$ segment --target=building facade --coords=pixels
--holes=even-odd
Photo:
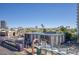
[[[2,20],[0,22],[0,28],[2,29],[6,29],[7,27],[6,21]]]
[[[40,45],[41,44],[42,46],[46,47],[46,45],[49,45],[49,46],[53,47],[53,46],[60,46],[61,45],[61,43],[64,43],[65,40],[64,35],[63,33],[36,33],[34,32],[34,33],[27,33],[25,34],[25,41],[24,41],[25,43],[28,42],[28,40],[33,41],[34,39],[37,39]],[[26,42],[25,41],[26,41]]]
[[[77,29],[78,41],[79,43],[79,2],[77,5]]]

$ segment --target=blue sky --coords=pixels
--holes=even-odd
[[[8,26],[13,27],[22,27],[20,26],[27,27],[33,27],[37,25],[39,28],[40,26],[40,24],[44,24],[46,28],[47,27],[57,27],[61,25],[66,26],[76,27],[76,4],[54,4],[56,3],[48,4],[32,4],[34,3],[30,4],[25,3],[27,4],[1,4],[0,2],[0,20],[5,20],[6,21]]]

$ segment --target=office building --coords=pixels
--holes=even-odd
[[[2,29],[6,29],[7,28],[6,23],[6,21],[2,20],[0,22],[0,28]]]
[[[77,29],[78,41],[79,43],[79,4],[77,4]]]

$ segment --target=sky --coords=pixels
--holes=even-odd
[[[0,3],[0,20],[5,20],[6,21],[8,26],[11,27],[35,27],[36,26],[41,27],[41,24],[44,24],[45,27],[53,27],[51,28],[57,27],[62,25],[65,26],[76,27],[76,4],[57,4],[53,3],[49,4],[40,4],[36,3],[38,4],[31,3],[33,4],[27,3],[23,4],[25,3],[14,4],[16,3],[8,3],[10,4],[6,3],[7,4],[3,3]]]

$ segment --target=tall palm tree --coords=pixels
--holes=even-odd
[[[45,25],[41,24],[42,29],[42,33],[44,30],[44,26]]]
[[[38,29],[38,26],[35,26],[35,29]]]
[[[45,26],[42,24],[41,23],[42,31],[42,32],[46,32]]]
[[[41,25],[41,26],[44,30],[44,25],[42,24]]]

